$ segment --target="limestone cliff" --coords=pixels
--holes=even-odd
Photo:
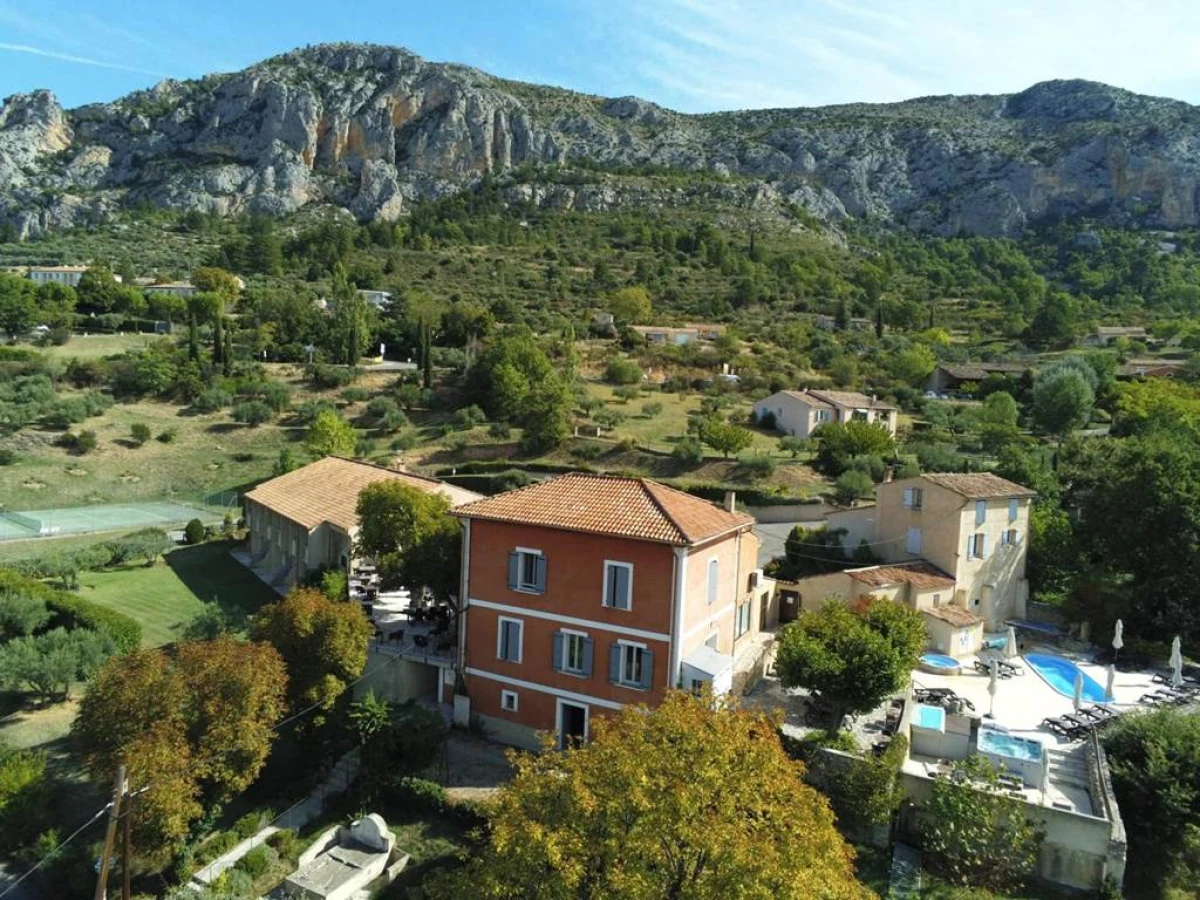
[[[1012,234],[1043,217],[1087,215],[1108,223],[1166,228],[1200,224],[1200,108],[1082,81],[1045,82],[1016,95],[924,98],[903,103],[684,115],[633,97],[608,99],[502,80],[463,66],[430,63],[402,49],[364,45],[324,45],[279,56],[237,73],[184,82],[169,81],[110,103],[64,111],[48,91],[9,97],[0,108],[0,221],[15,222],[23,235],[104,215],[124,204],[143,202],[184,210],[283,214],[315,202],[344,206],[362,219],[400,216],[415,198],[454,191],[487,173],[522,172],[509,188],[514,199],[586,209],[693,202],[697,195],[767,212],[795,203],[824,221],[863,215],[937,233]],[[709,176],[685,187],[652,177],[636,183],[609,173],[691,169]],[[575,170],[570,180],[546,175],[549,165]]]

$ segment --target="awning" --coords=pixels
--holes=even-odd
[[[733,659],[731,655],[722,654],[706,645],[702,645],[691,653],[683,660],[685,684],[693,680],[711,681],[728,671],[733,666]]]

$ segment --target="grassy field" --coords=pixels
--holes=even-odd
[[[60,346],[50,345],[40,350],[50,358],[64,360],[75,358],[86,360],[121,354],[129,350],[142,349],[161,337],[151,334],[76,334],[66,343]]]
[[[174,550],[166,555],[165,560],[152,567],[137,566],[111,571],[85,573],[80,579],[82,596],[129,615],[142,624],[144,646],[158,646],[178,639],[182,629],[201,609],[203,602],[218,602],[240,629],[248,616],[262,605],[277,600],[278,595],[229,555],[230,545],[225,541]]]

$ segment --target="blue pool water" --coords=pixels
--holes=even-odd
[[[1027,654],[1024,658],[1055,691],[1069,698],[1073,698],[1076,678],[1081,671],[1074,663],[1063,657],[1047,654]],[[1104,687],[1083,672],[1083,700],[1093,703],[1103,703],[1110,702],[1112,698],[1106,696]]]
[[[945,710],[939,707],[924,705],[917,705],[914,714],[913,724],[919,727],[936,730],[943,730],[945,722]]]
[[[952,669],[956,670],[961,666],[957,659],[941,654],[928,652],[920,655],[920,661],[929,667]]]
[[[980,752],[1032,762],[1040,762],[1043,754],[1043,745],[1038,741],[1014,736],[993,728],[981,727],[978,733],[977,745]]]

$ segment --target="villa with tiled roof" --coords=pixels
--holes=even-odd
[[[539,732],[553,732],[561,742],[586,738],[593,717],[632,704],[657,705],[669,688],[708,685],[717,693],[730,690],[736,661],[754,648],[769,596],[756,565],[758,545],[750,517],[734,511],[731,498],[723,507],[646,479],[572,473],[461,506],[453,511],[465,525],[459,625],[460,657],[471,708],[491,734],[509,743],[536,747]]]
[[[898,411],[896,407],[859,392],[809,389],[804,391],[780,390],[754,404],[754,416],[759,423],[773,423],[773,427],[780,433],[804,438],[809,437],[821,425],[831,423],[843,423],[856,420],[878,423],[886,427],[893,436],[896,431]]]

